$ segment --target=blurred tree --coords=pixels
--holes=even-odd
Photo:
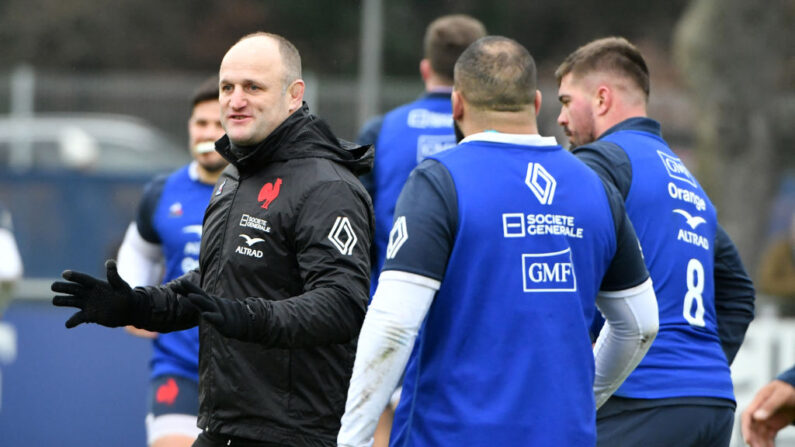
[[[450,0],[434,2],[419,0],[385,0],[385,74],[416,75],[419,58],[422,54],[422,38],[426,25],[440,15],[455,13],[466,13],[478,18],[485,24],[489,33],[511,37],[527,47],[539,65],[557,66],[568,53],[590,40],[611,35],[622,35],[634,41],[643,40],[655,42],[660,46],[667,46],[671,27],[675,24],[688,0],[674,0],[666,2],[640,2],[629,0],[614,0],[610,2],[595,0],[553,0],[541,1],[507,0],[487,2],[480,0]]]
[[[792,75],[795,64],[795,0],[770,0],[763,6],[743,0],[693,0],[676,28],[674,48],[676,59],[692,93],[698,117],[696,125],[700,178],[718,209],[721,221],[735,241],[750,271],[754,271],[764,239],[771,202],[783,168],[792,163],[792,146],[795,141],[793,91],[795,80]]]
[[[120,0],[109,2],[90,0],[70,0],[61,2],[46,0],[6,0],[0,3],[0,63],[7,67],[24,61],[40,69],[67,69],[78,71],[139,70],[174,71],[216,70],[223,54],[237,39],[250,32],[264,30],[285,35],[301,49],[302,55],[318,71],[355,73],[358,41],[358,2],[341,3],[300,1],[212,0]]]
[[[508,0],[486,2],[482,0],[384,0],[384,71],[387,77],[406,76],[416,80],[424,30],[429,21],[443,14],[466,13],[482,19],[490,33],[511,36],[527,47],[538,61],[541,83],[551,83],[551,70],[572,50],[593,38],[621,34],[640,46],[652,65],[653,87],[652,102],[661,97],[653,91],[671,80],[666,65],[672,27],[677,24],[675,43],[681,73],[690,85],[697,116],[699,175],[720,209],[721,218],[737,242],[747,262],[753,265],[766,228],[765,218],[781,169],[795,165],[794,130],[795,50],[795,0],[771,0],[762,5],[741,0],[674,0],[663,2],[638,2],[634,0],[546,0],[542,1]],[[217,70],[222,53],[242,35],[261,29],[281,34],[293,41],[302,53],[305,69],[323,76],[356,76],[358,66],[361,1],[322,2],[314,0],[111,0],[1,0],[0,9],[0,65],[6,70],[25,62],[40,72],[74,72],[104,78],[111,72],[205,72]],[[546,127],[554,126],[555,97],[547,95],[544,108]],[[173,110],[162,110],[162,115],[148,111],[144,116],[162,123]],[[94,110],[134,110],[109,103],[106,109],[91,102]],[[77,93],[63,103],[70,109],[78,107]],[[111,88],[139,87],[128,82],[114,82]],[[672,130],[671,119],[664,119],[669,138]],[[0,104],[7,100],[6,91],[0,91]],[[151,102],[146,95],[140,95],[139,102]],[[133,102],[122,94],[121,101]]]
[[[221,56],[238,38],[249,32],[264,30],[285,35],[299,47],[308,70],[331,75],[356,75],[358,57],[360,1],[324,2],[305,0],[273,0],[268,2],[253,0],[110,0],[3,0],[0,4],[0,63],[7,67],[26,61],[38,69],[86,71],[128,70],[197,71],[216,69]],[[618,34],[634,40],[651,40],[665,47],[671,29],[687,0],[647,3],[630,0],[553,0],[531,2],[516,0],[489,2],[466,0],[428,2],[421,0],[384,0],[384,73],[393,76],[416,76],[418,61],[422,53],[422,37],[428,22],[443,14],[466,13],[481,18],[491,33],[513,37],[528,48],[540,64],[556,64],[570,51],[592,38]]]

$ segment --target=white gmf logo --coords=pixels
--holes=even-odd
[[[687,183],[694,187],[697,186],[695,179],[680,159],[659,150],[657,152],[667,172],[670,177]]]
[[[523,292],[577,292],[577,283],[575,270],[571,255],[571,248],[569,247],[561,251],[545,253],[522,254]]]
[[[347,217],[338,216],[328,235],[328,238],[337,249],[344,255],[351,255],[354,248],[358,240],[352,227]]]
[[[389,242],[386,253],[386,259],[394,259],[394,258],[399,250],[408,239],[406,220],[405,216],[399,216],[395,221],[395,222],[389,236]]]
[[[541,204],[546,205],[552,204],[556,187],[556,181],[552,175],[539,163],[529,162],[525,182],[525,184],[529,187]]]

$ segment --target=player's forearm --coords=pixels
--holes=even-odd
[[[346,407],[338,440],[340,446],[355,447],[371,445],[378,419],[398,383],[408,361],[419,329],[431,304],[436,288],[392,278],[381,275],[378,289],[365,319],[360,336]]]
[[[6,281],[8,282],[15,281],[21,278],[23,273],[23,268],[17,245],[12,233],[4,228],[0,228],[0,256],[2,256],[2,262],[0,262],[0,281]]]
[[[595,367],[594,393],[598,409],[621,384],[640,362],[650,347],[658,331],[659,320],[656,299],[650,279],[640,285],[624,291],[612,292],[600,292],[596,302],[607,321],[601,332],[594,348]]]
[[[162,257],[160,245],[151,243],[143,239],[139,233],[135,223],[131,223],[128,227],[121,245],[117,254],[117,268],[122,278],[132,286],[145,286],[159,284],[162,272]]]
[[[416,333],[412,328],[400,327],[391,322],[389,316],[377,311],[368,313],[363,324],[346,405],[346,412],[342,419],[342,426],[338,439],[338,445],[356,447],[369,444],[373,437],[378,420],[390,397],[399,382],[415,341]]]

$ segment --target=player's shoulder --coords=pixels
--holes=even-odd
[[[198,174],[197,167],[194,162],[185,165],[167,174],[164,174],[168,181],[178,181],[183,182],[194,181],[198,181]]]
[[[164,178],[157,178],[153,181],[162,190],[166,190],[170,192],[187,191],[197,188],[202,188],[208,185],[201,182],[199,177],[198,168],[195,163],[191,163],[163,176]]]
[[[436,127],[437,122],[429,120],[435,119],[438,120],[444,120],[451,115],[452,110],[442,114],[437,110],[441,107],[445,108],[451,107],[451,100],[449,96],[443,96],[436,94],[425,94],[414,100],[396,107],[388,112],[384,115],[384,123],[404,116],[415,115],[413,119],[424,123],[432,127]],[[445,127],[452,126],[452,123],[445,123]],[[443,117],[435,116],[437,115],[444,115]]]
[[[400,105],[390,110],[383,115],[382,120],[382,124],[390,121],[402,116],[408,115],[411,111],[416,109],[421,108],[421,104],[419,103],[419,99],[411,102]]]
[[[403,213],[418,214],[425,216],[456,216],[458,212],[453,209],[457,201],[457,196],[455,183],[449,170],[444,164],[433,158],[426,158],[416,167],[412,171],[400,195],[396,208],[396,216],[399,211]],[[415,200],[419,197],[424,200]]]
[[[173,182],[175,175],[181,171],[182,169],[168,173],[159,174],[149,181],[144,187],[142,197],[142,203],[151,202],[157,203],[168,183]]]
[[[180,179],[184,177],[190,177],[190,170],[191,164],[189,163],[172,171],[158,174],[151,179],[147,184],[146,187],[153,186],[161,186],[167,182],[176,180]]]
[[[622,147],[615,143],[608,141],[598,140],[593,142],[583,145],[572,150],[573,154],[590,168],[594,170],[608,183],[612,183],[618,187],[620,191],[627,193],[632,180],[632,164],[628,154]]]
[[[430,157],[423,160],[411,173],[415,175],[421,175],[427,178],[445,178],[450,177],[449,171],[438,158],[442,158],[442,155],[448,155],[446,154],[440,153],[434,155],[433,158]],[[457,149],[457,145],[449,150]]]
[[[158,190],[162,190],[164,186],[170,178],[172,174],[160,174],[156,176],[146,183],[145,187],[145,191]]]
[[[567,164],[566,177],[569,179],[573,179],[579,183],[589,182],[593,185],[600,185],[605,188],[613,186],[611,182],[605,179],[603,175],[598,171],[594,169],[593,164],[588,161],[569,152],[572,156],[573,161],[571,161]]]
[[[384,119],[384,115],[378,115],[371,118],[365,122],[360,129],[356,141],[357,143],[363,145],[372,145],[377,141]]]
[[[592,156],[598,156],[610,160],[624,161],[629,158],[621,146],[615,142],[602,140],[598,140],[573,148],[571,151],[574,155],[580,158]]]

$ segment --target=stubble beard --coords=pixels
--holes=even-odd
[[[224,158],[218,161],[213,163],[199,163],[205,171],[211,174],[219,173],[229,164]]]

